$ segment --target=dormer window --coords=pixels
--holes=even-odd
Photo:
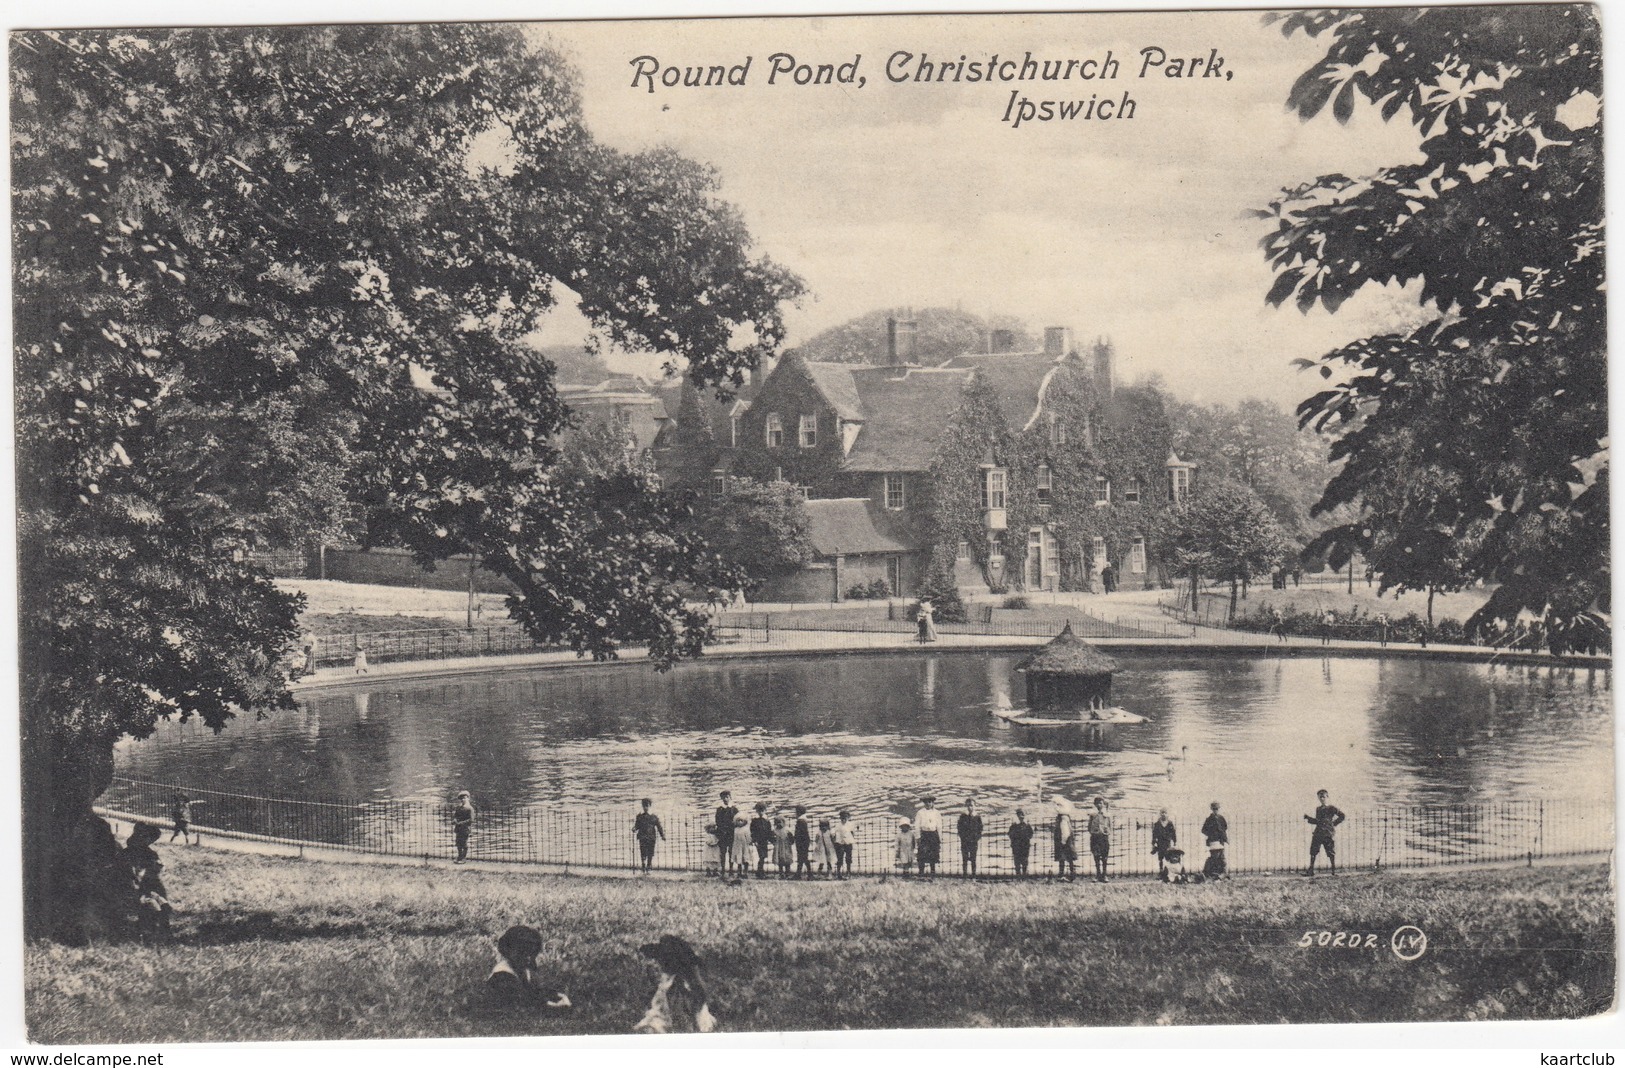
[[[1007,496],[1007,472],[1001,468],[984,469],[982,485],[981,505],[984,510],[1005,509]]]
[[[903,475],[885,475],[884,492],[885,507],[890,510],[900,510],[906,507],[906,490],[905,479]]]
[[[766,416],[765,427],[765,442],[768,447],[781,447],[784,442],[784,433],[782,420],[778,413],[770,413]]]
[[[1053,479],[1052,469],[1047,465],[1040,465],[1037,470],[1036,485],[1036,492],[1038,503],[1046,506],[1052,503]]]
[[[799,443],[801,448],[814,448],[817,444],[817,414],[802,414],[799,420]]]
[[[1189,493],[1190,475],[1190,469],[1186,466],[1174,466],[1169,469],[1170,485],[1169,489],[1171,501],[1176,504],[1182,502]]]
[[[1097,476],[1095,482],[1095,503],[1097,507],[1103,507],[1111,503],[1111,482],[1106,476]]]
[[[1128,503],[1139,503],[1141,499],[1141,480],[1137,477],[1132,477],[1127,480],[1124,495],[1124,500]]]

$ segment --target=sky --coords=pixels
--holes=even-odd
[[[1125,382],[1155,372],[1185,399],[1230,403],[1252,395],[1294,405],[1319,383],[1290,365],[1359,337],[1419,320],[1415,291],[1370,288],[1335,314],[1269,308],[1262,300],[1273,278],[1257,244],[1269,224],[1247,215],[1280,189],[1330,172],[1357,173],[1420,158],[1418,133],[1402,117],[1386,124],[1366,106],[1344,127],[1327,113],[1305,124],[1284,107],[1290,85],[1318,54],[1316,44],[1263,25],[1257,11],[905,16],[547,23],[531,28],[578,64],[587,123],[599,139],[629,151],[665,144],[717,169],[722,196],[740,208],[760,251],[799,273],[810,295],[789,312],[787,346],[879,307],[962,306],[967,312],[1015,314],[1033,326],[1070,325],[1080,339],[1111,338]],[[901,85],[887,78],[887,60],[899,51],[952,61],[1025,56],[1118,62],[1117,79]],[[1133,119],[1008,123],[1012,92],[1036,101],[1131,97]],[[641,55],[675,67],[751,64],[744,86],[670,87],[633,80]],[[810,65],[858,62],[865,85],[767,83],[776,52]],[[1169,62],[1140,76],[1146,47],[1177,57],[1222,58],[1222,75],[1168,78]],[[547,343],[573,343],[585,336],[585,320],[566,312],[543,324]],[[657,375],[660,357],[611,354],[615,368]]]

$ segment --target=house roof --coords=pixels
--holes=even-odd
[[[851,364],[806,361],[804,365],[815,386],[825,397],[842,420],[860,421],[864,420],[864,410],[853,375],[858,368]]]
[[[911,472],[927,470],[951,413],[959,407],[963,390],[970,378],[970,372],[962,369],[910,368],[900,374],[895,367],[851,367],[851,374],[865,414],[864,424],[845,460],[845,470],[856,472]]]
[[[1069,357],[1052,355],[1041,352],[1021,353],[967,354],[951,358],[940,366],[947,368],[976,369],[997,395],[1007,427],[1014,432],[1025,429],[1037,415],[1048,380]]]
[[[915,547],[899,539],[895,523],[867,498],[839,498],[835,499],[812,499],[805,502],[809,520],[809,538],[816,553],[822,556],[914,552]]]
[[[1113,660],[1074,633],[1068,621],[1059,635],[1020,665],[1019,669],[1027,672],[1073,676],[1110,676],[1117,666]]]

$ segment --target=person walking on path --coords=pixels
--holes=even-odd
[[[1376,618],[1376,622],[1379,628],[1379,637],[1380,647],[1385,648],[1388,643],[1389,620],[1385,613],[1379,613]]]
[[[757,855],[757,865],[756,872],[757,878],[765,878],[765,868],[775,843],[775,836],[772,823],[766,816],[766,802],[758,802],[755,806],[756,815],[751,819],[748,828],[751,842],[754,844]]]
[[[941,845],[941,814],[935,807],[935,797],[927,796],[922,799],[922,808],[917,812],[914,827],[918,834],[918,860],[920,875],[926,875],[928,865],[930,874],[934,876],[940,859]]]
[[[1159,818],[1151,826],[1151,851],[1159,860],[1159,877],[1165,881],[1169,878],[1167,854],[1177,846],[1177,829],[1169,817],[1166,809],[1159,810]]]
[[[810,861],[810,854],[812,838],[810,824],[806,817],[807,810],[805,806],[798,805],[795,809],[795,821],[793,835],[796,857],[795,878],[812,878],[813,871]]]
[[[776,816],[773,821],[775,854],[775,862],[781,879],[787,879],[790,875],[794,846],[794,838],[793,829],[787,826],[783,816]]]
[[[1210,854],[1204,866],[1204,876],[1208,878],[1222,878],[1227,872],[1227,865],[1225,855],[1228,844],[1228,820],[1220,813],[1220,803],[1215,801],[1210,804],[1210,814],[1203,824],[1202,833]]]
[[[1031,824],[1027,822],[1023,809],[1018,808],[1015,813],[1015,821],[1010,826],[1008,830],[1015,875],[1026,877],[1029,873],[1029,859],[1034,830]]]
[[[895,843],[895,863],[901,869],[904,876],[912,876],[919,839],[908,818],[902,818]]]
[[[1088,817],[1088,829],[1090,836],[1090,847],[1095,869],[1095,881],[1102,883],[1107,882],[1107,865],[1110,852],[1110,840],[1112,829],[1112,819],[1107,810],[1105,798],[1098,796],[1094,800],[1094,810]]]
[[[1328,608],[1324,613],[1322,619],[1322,628],[1321,637],[1323,646],[1329,646],[1332,638],[1337,617],[1333,609]]]
[[[369,664],[366,649],[358,648],[355,653],[354,660],[354,674],[360,675],[370,673]]]
[[[1314,876],[1316,863],[1320,850],[1324,848],[1331,874],[1336,875],[1335,829],[1347,819],[1343,812],[1329,803],[1329,792],[1323,789],[1317,792],[1318,804],[1313,815],[1305,815],[1304,820],[1314,825],[1310,847],[1309,866],[1305,874],[1310,877]]]
[[[842,809],[838,814],[838,818],[830,833],[835,853],[835,870],[836,878],[843,878],[851,875],[853,851],[855,840],[850,811]],[[845,875],[841,874],[844,868]]]
[[[190,831],[193,806],[202,803],[194,801],[184,794],[179,794],[173,806],[171,815],[173,827],[173,831],[169,841],[173,842],[177,836],[181,837],[184,844],[191,844]]]
[[[961,875],[968,874],[973,876],[977,874],[977,856],[984,825],[982,817],[976,810],[975,798],[967,798],[965,812],[959,815],[956,826],[956,830],[961,852]]]
[[[1055,857],[1058,868],[1058,877],[1070,881],[1076,877],[1077,850],[1076,845],[1075,811],[1069,799],[1058,794],[1053,800],[1057,810],[1053,831]]]
[[[657,840],[665,840],[665,835],[660,818],[652,813],[652,799],[641,799],[642,812],[634,818],[633,830],[639,844],[641,871],[646,874],[651,870]]]
[[[714,821],[719,874],[726,879],[729,869],[735,832],[735,821],[739,810],[732,804],[730,791],[722,790],[719,796],[721,803],[716,810]]]
[[[467,858],[470,836],[475,814],[469,791],[460,791],[456,796],[452,814],[452,819],[456,852],[456,863],[460,864],[465,862]]]

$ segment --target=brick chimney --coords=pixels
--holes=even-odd
[[[1059,326],[1053,326],[1045,328],[1044,347],[1045,355],[1056,357],[1067,355],[1075,348],[1073,333],[1071,327]]]
[[[887,327],[887,364],[893,366],[916,364],[918,325],[912,314],[912,309],[906,309],[900,314],[888,318]]]

